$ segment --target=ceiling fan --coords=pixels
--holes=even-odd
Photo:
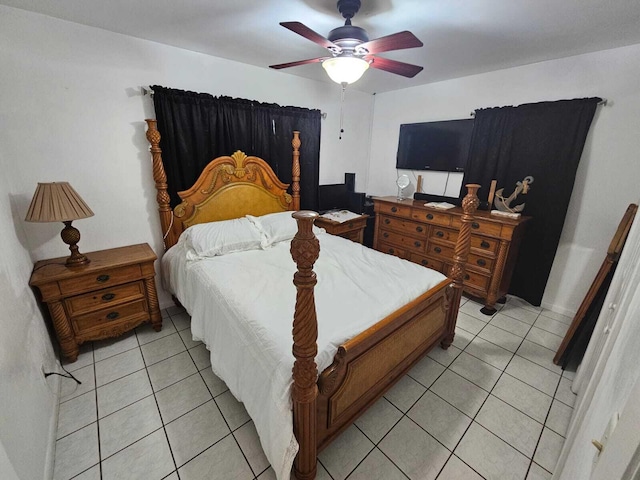
[[[327,49],[331,55],[327,56],[275,65],[271,65],[270,68],[279,69],[320,62],[331,79],[337,83],[346,84],[356,82],[370,66],[381,70],[411,78],[420,72],[422,67],[374,55],[389,51],[420,47],[424,44],[408,30],[371,40],[364,29],[352,25],[351,20],[361,7],[361,0],[338,0],[337,5],[339,11],[346,20],[345,25],[332,30],[326,38],[299,22],[281,22],[280,25],[302,36]]]

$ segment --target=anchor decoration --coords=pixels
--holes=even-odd
[[[527,176],[522,181],[518,181],[513,193],[509,196],[505,198],[503,194],[504,187],[495,192],[495,198],[494,205],[498,211],[512,213],[518,213],[522,212],[525,206],[525,203],[520,204],[512,207],[511,204],[520,193],[527,194],[531,184],[535,181],[532,176]]]

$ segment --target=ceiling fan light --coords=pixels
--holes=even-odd
[[[369,62],[361,58],[355,57],[346,57],[336,57],[325,60],[321,63],[323,67],[332,81],[340,84],[345,83],[350,84],[355,82],[361,78],[364,73],[369,67]]]

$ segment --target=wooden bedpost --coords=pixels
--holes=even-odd
[[[167,188],[168,188],[167,179],[162,160],[161,151],[159,144],[161,137],[160,133],[157,129],[157,121],[153,119],[146,119],[148,126],[146,137],[151,145],[150,150],[152,155],[153,169],[153,175],[157,192],[156,198],[158,206],[165,249],[171,248],[177,241],[177,237],[173,229],[173,213],[170,204],[170,199]]]
[[[468,193],[464,198],[462,202],[463,214],[461,218],[461,225],[453,256],[453,264],[450,276],[452,280],[452,296],[449,306],[447,318],[447,333],[441,343],[442,348],[447,349],[453,341],[455,333],[456,318],[460,304],[464,280],[465,268],[470,248],[471,233],[472,223],[474,219],[473,215],[479,205],[479,200],[476,194],[481,185],[476,184],[467,184]]]
[[[301,174],[299,158],[300,156],[299,150],[301,143],[299,136],[300,131],[293,131],[293,136],[292,143],[293,151],[292,174],[292,190],[293,210],[297,211],[300,210],[300,172]]]
[[[299,450],[294,463],[295,477],[299,480],[315,480],[317,466],[316,399],[318,394],[317,383],[317,366],[315,362],[317,351],[317,321],[314,296],[314,287],[317,282],[313,266],[319,255],[319,242],[312,230],[314,220],[319,216],[315,211],[297,211],[291,215],[297,220],[298,231],[291,243],[291,254],[298,268],[294,275],[293,282],[297,290],[293,326],[293,352],[295,359],[293,370],[293,385],[292,392],[294,433],[299,444]]]

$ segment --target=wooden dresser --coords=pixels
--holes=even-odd
[[[30,284],[39,290],[42,302],[47,305],[64,358],[72,362],[77,359],[80,344],[87,341],[117,336],[136,327],[143,322],[150,321],[156,331],[161,330],[162,322],[155,284],[154,261],[157,257],[147,243],[87,253],[90,263],[81,267],[69,267],[65,265],[66,257],[37,261],[31,276]]]
[[[369,215],[361,215],[361,216],[341,223],[321,216],[316,219],[314,223],[317,227],[323,228],[330,234],[340,236],[361,244],[363,243],[364,231]]]
[[[462,210],[458,207],[447,210],[442,210],[425,207],[424,202],[410,199],[398,200],[394,197],[373,198],[376,217],[374,240],[374,248],[380,251],[401,257],[436,270],[448,275],[451,267],[454,250],[461,223]],[[466,266],[464,289],[470,294],[484,299],[486,305],[481,311],[489,315],[495,312],[495,302],[507,293],[519,246],[526,224],[530,217],[523,217],[512,219],[496,216],[484,211],[477,211],[472,225],[471,248]]]

